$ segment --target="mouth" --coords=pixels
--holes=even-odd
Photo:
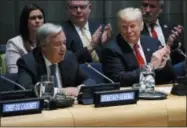
[[[149,14],[144,14],[143,17],[146,18],[151,18],[153,16]]]
[[[84,17],[82,16],[76,16],[76,19],[82,19]]]

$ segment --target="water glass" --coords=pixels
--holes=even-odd
[[[145,64],[147,65],[142,65],[140,68],[140,77],[139,81],[140,87],[140,92],[150,93],[154,93],[155,87],[155,74],[153,70],[154,69],[152,69],[150,64]]]
[[[35,86],[35,92],[38,97],[47,98],[53,97],[54,95],[54,76],[50,75],[42,75],[40,81],[41,82],[38,82]]]

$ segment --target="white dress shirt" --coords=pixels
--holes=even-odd
[[[61,76],[58,64],[54,64],[56,65],[56,71],[55,71],[57,79],[57,86],[61,88],[62,86]],[[49,75],[50,77],[51,72],[50,67],[52,64],[44,55],[43,56],[45,63],[47,71],[47,75]]]
[[[140,40],[139,38],[137,45],[138,43],[139,47],[138,49],[140,53],[143,58],[145,63],[147,64],[147,63],[143,49],[140,42]],[[134,44],[132,43],[128,43],[132,49],[135,56],[136,56],[136,54],[134,48]]]
[[[161,42],[162,46],[166,46],[165,38],[161,27],[158,19],[155,24],[154,28],[157,34],[159,42],[160,41]],[[149,24],[146,24],[147,28],[148,28],[149,34],[150,35],[152,36],[151,32],[151,28]]]

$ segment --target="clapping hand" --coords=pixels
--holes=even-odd
[[[100,41],[102,34],[102,26],[100,25],[97,29],[92,36],[92,39],[90,45],[88,47],[89,50],[92,50],[97,47],[100,42]]]
[[[169,59],[170,52],[170,48],[167,46],[165,47],[164,47],[160,49],[153,53],[151,60],[151,65],[153,69],[159,69],[165,67],[166,64],[168,59]]]
[[[168,46],[171,47],[174,45],[174,41],[175,41],[179,38],[183,31],[183,27],[180,25],[177,26],[173,28],[175,29],[171,30],[171,34],[169,36],[167,43]]]
[[[92,40],[89,46],[88,47],[89,50],[93,50],[95,48],[100,44],[104,44],[105,43],[109,40],[110,40],[112,33],[112,31],[111,24],[107,24],[104,28],[100,25],[97,30],[96,30],[92,36]]]
[[[101,42],[102,44],[105,43],[110,40],[112,33],[112,29],[111,24],[107,24],[104,28],[101,38]]]

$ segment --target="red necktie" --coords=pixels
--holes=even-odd
[[[140,53],[139,49],[139,45],[137,44],[135,44],[134,47],[135,52],[137,61],[139,66],[140,68],[140,66],[145,64],[144,60]]]
[[[151,24],[150,23],[151,30],[152,38],[158,39],[158,37],[157,33],[154,28],[155,24],[155,23]]]

